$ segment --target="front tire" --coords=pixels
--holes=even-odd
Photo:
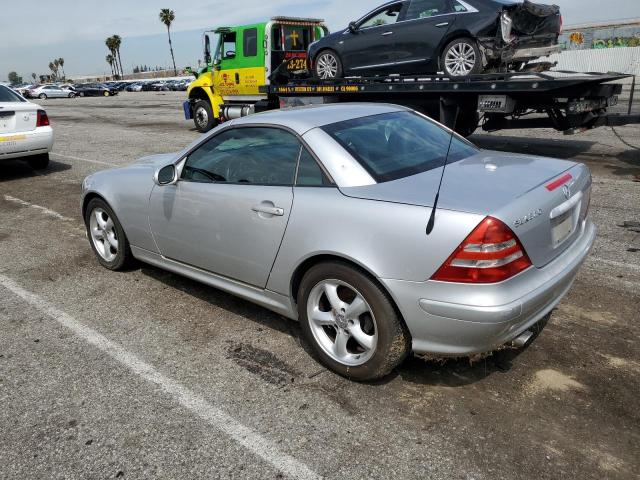
[[[410,349],[410,336],[387,293],[365,273],[342,262],[328,262],[313,266],[304,276],[301,282],[297,301],[302,332],[321,362],[330,369],[343,376],[359,381],[375,380],[387,375],[403,361]]]
[[[75,93],[71,92],[70,94],[69,92],[68,98],[72,99],[76,97]]]
[[[110,96],[110,92],[109,91],[105,91],[104,93],[103,91],[103,96],[106,97]]]
[[[35,170],[45,170],[48,166],[50,161],[48,152],[44,154],[36,155],[28,158],[27,161],[30,167]]]
[[[41,93],[38,97],[38,98],[43,100],[46,99],[47,99],[47,95],[43,93]]]
[[[193,109],[193,117],[195,126],[198,131],[202,133],[206,133],[212,129],[218,124],[218,120],[214,116],[212,108],[209,102],[205,100],[199,100],[195,102]]]
[[[483,69],[481,53],[476,42],[469,38],[460,38],[449,43],[445,48],[441,56],[441,65],[445,74],[454,77],[463,77],[481,73]]]
[[[328,79],[341,78],[343,74],[343,69],[341,61],[337,53],[330,50],[325,50],[320,52],[316,58],[314,65],[314,74],[317,79]]]
[[[87,206],[85,216],[85,223],[87,230],[87,235],[90,241],[91,246],[100,264],[106,268],[114,271],[123,270],[133,262],[133,256],[131,252],[130,246],[124,231],[117,217],[109,205],[103,200],[99,198],[93,198]]]

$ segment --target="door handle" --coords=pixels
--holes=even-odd
[[[276,216],[284,216],[284,209],[279,207],[265,205],[261,204],[262,205],[257,205],[252,207],[252,211],[265,214]]]
[[[444,27],[449,25],[449,22],[441,22],[443,23],[436,24],[435,27],[440,27],[438,28]]]
[[[391,31],[387,31],[389,32],[385,32],[380,35],[382,36],[386,36],[391,35],[395,32]]]

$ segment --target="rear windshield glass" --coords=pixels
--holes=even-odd
[[[23,102],[26,101],[7,87],[0,85],[0,102]]]
[[[448,164],[474,155],[479,149],[457,135],[452,136],[447,130],[431,120],[412,112],[394,112],[354,119],[324,126],[322,129],[340,143],[372,176],[379,183],[389,181],[423,172],[443,166],[451,143]]]

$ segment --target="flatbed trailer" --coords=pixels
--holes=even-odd
[[[261,87],[261,93],[267,97],[255,106],[255,111],[319,103],[356,102],[374,102],[393,103],[408,106],[426,114],[465,136],[470,135],[480,126],[486,131],[514,128],[552,128],[570,134],[605,125],[616,126],[640,122],[640,115],[611,114],[608,109],[616,104],[623,85],[615,82],[631,76],[617,73],[581,73],[562,71],[548,71],[543,73],[527,72],[474,75],[462,78],[439,75],[423,76],[405,76],[397,75],[370,77],[354,77],[334,80],[294,79]]]

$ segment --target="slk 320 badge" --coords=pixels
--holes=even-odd
[[[525,215],[515,220],[514,225],[517,228],[529,222],[542,215],[543,212],[542,209],[537,209]]]

